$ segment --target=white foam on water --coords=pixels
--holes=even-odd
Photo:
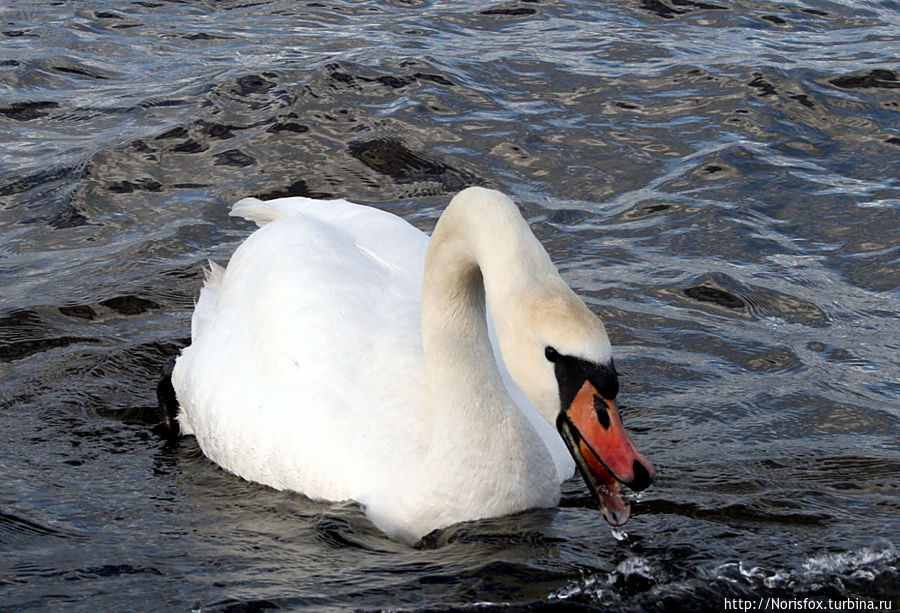
[[[849,579],[873,581],[878,574],[887,571],[896,572],[899,555],[893,543],[881,541],[879,544],[845,552],[816,554],[806,559],[798,569],[766,569],[759,566],[747,567],[743,561],[723,563],[710,572],[710,578],[748,585],[761,584],[767,588],[822,588],[822,581]]]
[[[595,599],[599,599],[602,594],[602,589],[597,587],[598,575],[589,575],[576,582],[570,584],[553,592],[548,595],[548,600],[567,600],[585,594],[589,594],[593,595]]]
[[[620,578],[626,578],[632,575],[637,575],[644,578],[656,581],[650,564],[647,559],[640,556],[635,556],[626,559],[619,563],[615,570],[607,576],[607,584],[613,585]]]
[[[892,543],[887,542],[875,547],[864,547],[859,550],[835,553],[830,553],[812,556],[803,564],[803,568],[807,575],[813,578],[834,574],[849,575],[860,573],[872,574],[871,569],[865,567],[876,566],[883,570],[896,570],[896,563],[898,559],[898,552]]]
[[[650,562],[642,556],[632,556],[620,562],[613,571],[605,574],[600,573],[587,576],[576,582],[570,584],[553,592],[548,596],[548,600],[566,600],[583,595],[589,596],[593,601],[600,602],[606,588],[609,588],[612,592],[616,592],[615,586],[623,580],[633,576],[637,576],[655,583],[659,581]]]

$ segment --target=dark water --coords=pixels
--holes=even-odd
[[[73,2],[35,1],[0,3],[0,580],[0,607],[9,610],[255,610],[346,607],[366,609],[568,605],[605,610],[724,610],[726,598],[876,599],[898,607],[900,431],[900,6],[897,2],[623,0],[286,2],[195,1]],[[411,549],[382,538],[354,504],[327,505],[241,481],[210,465],[191,438],[169,445],[156,428],[154,385],[160,366],[184,344],[206,257],[224,263],[251,226],[227,216],[228,205],[244,195],[338,196],[383,206],[429,231],[451,193],[474,182],[500,188],[517,198],[567,280],[608,323],[623,378],[623,416],[660,477],[635,505],[625,533],[612,534],[576,479],[568,482],[560,508],[450,527]]]

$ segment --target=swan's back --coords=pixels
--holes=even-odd
[[[424,256],[428,240],[425,234],[395,215],[381,210],[340,199],[326,201],[302,197],[289,197],[267,201],[251,198],[246,198],[234,204],[230,214],[255,222],[261,227],[272,221],[285,217],[299,214],[337,229],[371,257],[379,259],[398,272],[414,272],[424,268]],[[421,270],[415,278],[407,278],[409,282],[421,285]],[[411,264],[421,264],[420,268]]]

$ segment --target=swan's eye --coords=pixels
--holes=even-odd
[[[560,357],[560,355],[556,349],[551,346],[547,346],[545,349],[545,358],[551,362],[556,362]]]

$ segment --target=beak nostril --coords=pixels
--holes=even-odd
[[[633,467],[634,477],[632,481],[626,485],[634,491],[641,491],[647,488],[652,482],[649,472],[643,464],[637,460],[634,460]]]
[[[598,394],[594,394],[593,401],[594,399],[594,408],[599,422],[603,428],[608,430],[611,424],[606,401],[602,399]]]

